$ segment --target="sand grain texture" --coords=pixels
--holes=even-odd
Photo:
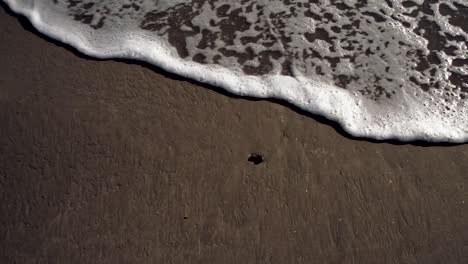
[[[448,263],[468,263],[468,161],[468,146],[440,147],[422,147],[407,145],[378,144],[348,139],[329,126],[275,103],[231,98],[185,80],[169,77],[156,70],[136,64],[86,59],[27,30],[2,8],[0,14],[0,67],[0,263]],[[247,161],[251,153],[261,153],[266,161],[256,166]]]

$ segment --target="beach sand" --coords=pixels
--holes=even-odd
[[[3,6],[0,10],[0,125],[0,263],[432,263],[468,263],[468,146],[417,146],[409,144],[378,143],[352,139],[343,135],[337,128],[277,102],[233,98],[208,87],[168,74],[145,64],[90,59],[45,38],[5,11]],[[252,153],[262,155],[264,162],[256,165],[248,160]]]

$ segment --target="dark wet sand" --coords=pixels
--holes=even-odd
[[[23,28],[17,20],[0,9],[0,125],[0,263],[322,263],[468,263],[468,146],[428,147],[359,141],[346,138],[331,127],[276,103],[232,98],[184,80],[174,78],[140,65],[121,62],[90,60],[54,44]],[[247,161],[251,153],[261,153],[266,161],[256,166]]]

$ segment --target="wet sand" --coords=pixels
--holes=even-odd
[[[376,143],[348,138],[331,126],[278,103],[234,98],[186,80],[137,63],[92,60],[45,39],[2,9],[0,13],[0,108],[0,263],[468,263],[468,146],[417,146],[409,144]],[[265,161],[257,165],[248,160],[252,153],[260,154]]]

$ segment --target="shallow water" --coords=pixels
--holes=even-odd
[[[468,95],[468,0],[384,0],[302,0],[242,0],[238,1],[220,0],[126,0],[118,1],[102,0],[4,0],[14,11],[26,15],[41,32],[73,46],[89,55],[104,58],[120,57],[144,60],[171,72],[218,86],[238,95],[283,99],[312,113],[322,115],[341,124],[346,131],[355,136],[382,139],[417,140],[461,142],[468,140],[468,120],[466,99]]]

